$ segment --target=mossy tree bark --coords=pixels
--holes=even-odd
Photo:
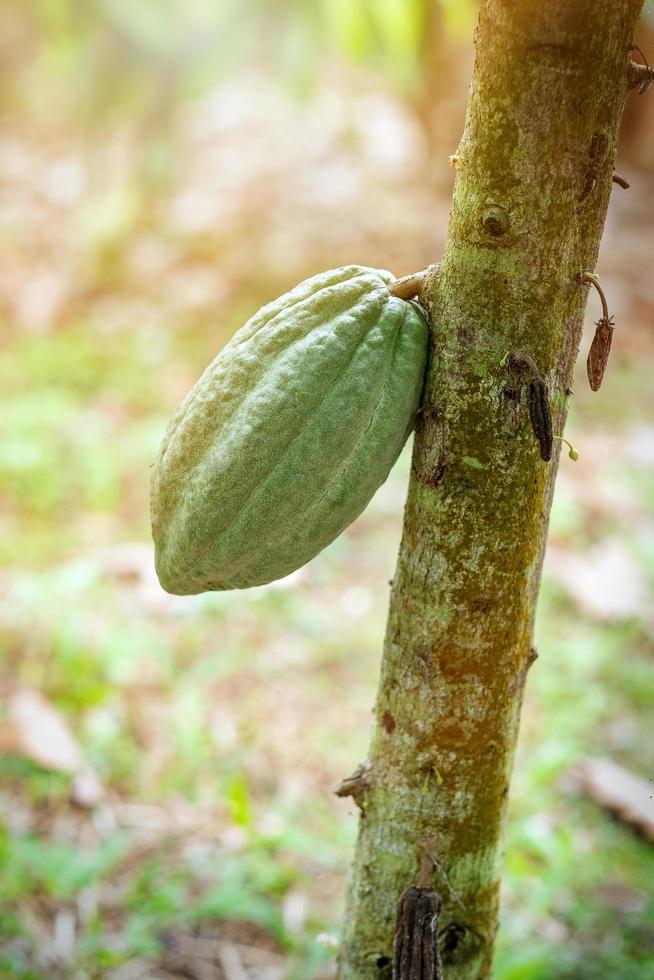
[[[542,461],[530,424],[526,388],[510,372],[504,355],[519,350],[530,354],[548,385],[555,434],[562,433],[588,290],[577,275],[594,268],[611,189],[619,119],[628,90],[636,83],[629,50],[642,0],[483,0],[476,38],[477,50],[465,130],[458,152],[457,175],[447,243],[440,267],[430,270],[421,294],[432,317],[431,362],[417,430],[401,548],[393,588],[369,763],[343,787],[363,807],[340,961],[340,980],[379,980],[390,975],[396,906],[401,892],[416,881],[425,847],[436,860],[432,883],[443,898],[440,928],[445,977],[466,980],[489,976],[498,909],[500,845],[525,676],[530,663],[533,621],[560,441],[549,464]]]

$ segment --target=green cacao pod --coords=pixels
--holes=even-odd
[[[153,477],[151,507],[157,572],[164,590],[177,594],[251,587],[281,578],[309,561],[359,515],[387,476],[415,422],[427,358],[428,324],[418,304],[391,295],[387,287],[395,278],[388,272],[352,265],[316,275],[257,312],[217,356],[181,404],[166,433]]]

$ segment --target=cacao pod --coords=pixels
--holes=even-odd
[[[163,588],[178,595],[250,587],[281,578],[310,560],[358,516],[387,476],[415,422],[427,359],[428,324],[419,304],[390,295],[387,285],[395,280],[391,273],[352,265],[316,275],[257,312],[213,361],[178,409],[167,430],[153,477],[151,507],[157,572]]]

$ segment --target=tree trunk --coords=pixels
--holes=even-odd
[[[421,294],[432,317],[431,360],[415,442],[402,542],[394,581],[369,763],[341,788],[355,797],[362,809],[340,964],[340,980],[379,980],[390,977],[396,910],[400,894],[417,880],[421,858],[428,852],[434,860],[432,883],[443,899],[439,930],[445,977],[466,980],[489,976],[498,909],[500,845],[525,676],[530,664],[533,621],[560,442],[555,441],[552,462],[543,462],[529,418],[529,373],[507,354],[527,351],[548,387],[554,433],[562,432],[589,288],[577,276],[594,268],[610,193],[619,119],[633,77],[629,49],[642,0],[483,0],[476,40],[477,50],[465,130],[458,152],[457,175],[447,243],[440,267],[431,269]]]

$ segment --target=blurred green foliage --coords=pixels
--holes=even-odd
[[[219,6],[206,0],[142,0],[138,5],[121,0],[35,0],[30,9],[41,60],[67,82],[66,91],[89,118],[103,125],[107,108],[118,116],[140,104],[165,96],[166,89],[180,87],[183,93],[197,93],[244,61],[258,61],[305,90],[331,52],[380,69],[385,76],[403,86],[420,83],[425,40],[437,29],[445,43],[453,37],[470,37],[478,0],[324,0],[283,3],[278,0],[261,0],[245,5],[235,0],[223,0]],[[83,77],[85,85],[70,84]]]

